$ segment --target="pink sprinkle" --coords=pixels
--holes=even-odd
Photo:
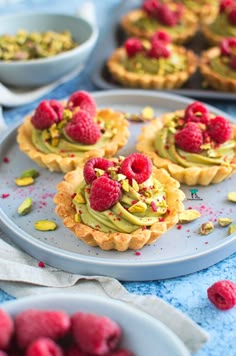
[[[189,206],[188,209],[191,210],[192,208],[192,206]]]
[[[38,264],[38,265],[40,268],[44,268],[45,266],[44,262],[40,261]]]
[[[4,157],[3,162],[5,163],[9,163],[10,162],[8,157]]]
[[[208,244],[207,240],[205,243],[206,244]]]
[[[9,197],[11,195],[9,194],[2,194],[2,198],[4,199]]]
[[[153,212],[157,212],[157,207],[154,201],[151,202],[151,207],[153,211]]]
[[[136,251],[135,254],[136,256],[140,256],[141,254],[141,252],[140,251]]]
[[[178,225],[177,228],[178,229],[182,229],[182,225]]]

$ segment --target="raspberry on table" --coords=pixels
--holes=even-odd
[[[99,127],[93,120],[88,112],[83,110],[74,113],[73,117],[72,117],[71,121],[69,121],[65,127],[65,131],[68,136],[73,140],[80,143],[85,144],[91,145],[96,143],[99,139],[101,136],[100,128]]]
[[[5,312],[4,310],[0,309],[0,349],[5,350],[9,346],[11,339],[13,335],[14,329],[14,324],[13,320],[10,315]]]
[[[211,286],[207,289],[207,294],[209,299],[215,306],[216,307],[221,310],[227,310],[233,308],[236,304],[236,283],[233,282],[229,280],[221,280],[216,282]]]
[[[230,122],[226,119],[225,118],[220,116],[217,116],[212,119],[209,122],[208,126],[207,131],[210,137],[217,143],[221,144],[225,142],[231,138],[232,132],[232,126]]]
[[[87,184],[91,184],[97,177],[95,169],[99,169],[104,171],[105,173],[109,167],[114,166],[114,162],[111,161],[107,159],[98,157],[96,157],[88,160],[85,164],[83,170],[84,178]]]
[[[128,56],[128,57],[132,57],[139,52],[141,52],[143,49],[143,45],[140,39],[134,37],[130,37],[132,38],[127,39],[124,44],[124,47]]]
[[[124,174],[132,183],[132,179],[135,179],[137,183],[141,184],[149,178],[152,172],[152,162],[150,158],[140,153],[133,153],[124,159],[124,160],[121,164],[121,165],[120,169],[122,174]]]
[[[37,107],[31,119],[31,122],[33,126],[37,129],[42,130],[46,129],[52,126],[53,124],[58,122],[62,120],[63,112],[63,105],[55,100],[43,100]]]
[[[183,150],[188,152],[195,153],[199,153],[201,150],[201,146],[203,143],[203,136],[202,132],[197,123],[193,122],[188,122],[182,130],[178,131],[175,135],[175,142],[178,147]]]
[[[79,312],[75,312],[71,317],[72,330],[72,334],[76,342],[83,351],[95,355],[105,355],[111,353],[117,346],[120,341],[121,335],[121,329],[117,323],[109,318],[104,316],[96,315],[91,313]]]
[[[30,344],[27,348],[25,354],[25,356],[63,356],[64,354],[62,348],[51,339],[49,338],[43,338],[43,337],[37,339]]]
[[[208,110],[205,105],[204,105],[200,102],[196,101],[186,107],[185,112],[185,120],[188,122],[200,122],[206,124],[208,123],[208,114],[209,114]]]
[[[78,92],[74,92],[69,98],[67,104],[68,108],[72,110],[78,107],[82,110],[83,110],[89,113],[89,114],[93,119],[96,115],[96,103],[95,101],[89,93],[84,91],[76,91]]]
[[[70,318],[65,312],[61,311],[52,311],[44,310],[28,309],[18,314],[15,319],[15,329],[16,339],[19,347],[23,349],[29,346],[30,342],[31,343],[40,337],[45,337],[53,339],[51,340],[56,340],[66,334],[70,328],[71,323]]]
[[[119,182],[111,179],[105,175],[103,175],[93,181],[91,186],[89,199],[91,208],[97,211],[103,211],[108,209],[112,206],[118,202],[121,196],[121,186]]]

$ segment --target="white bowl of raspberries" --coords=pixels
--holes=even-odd
[[[167,356],[189,356],[189,353],[180,339],[163,324],[147,314],[125,303],[107,298],[81,294],[57,293],[59,294],[46,294],[38,296],[31,296],[7,302],[2,305],[0,311],[0,356],[104,356],[152,356],[156,355]]]

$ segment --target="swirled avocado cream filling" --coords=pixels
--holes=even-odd
[[[228,166],[235,156],[235,151],[236,143],[233,137],[231,124],[224,118],[207,112],[205,107],[197,102],[195,102],[185,109],[185,112],[178,112],[166,115],[166,119],[162,128],[157,133],[153,142],[155,150],[159,156],[179,165],[183,167],[202,166],[210,166],[217,165]],[[204,114],[199,111],[195,113],[192,109],[198,105],[204,107]]]
[[[148,178],[140,184],[133,178],[130,180],[123,174],[120,163],[125,160],[121,157],[117,165],[108,168],[105,172],[100,169],[95,169],[97,177],[92,184],[88,184],[84,181],[78,186],[74,196],[73,201],[76,211],[75,220],[98,230],[109,233],[114,232],[131,233],[140,228],[146,229],[155,223],[163,220],[168,211],[168,207],[165,188],[152,174],[148,174]],[[119,199],[109,204],[99,211],[92,207],[94,191],[94,186],[98,187],[99,183],[98,179],[102,177],[107,183],[107,195],[110,195],[109,185],[110,179],[116,181],[116,185],[120,190]],[[138,153],[134,157],[145,156]],[[104,179],[104,173],[107,176]],[[107,198],[103,197],[104,201]],[[148,157],[148,164],[150,164]],[[130,155],[126,159],[129,159]]]

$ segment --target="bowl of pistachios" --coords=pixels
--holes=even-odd
[[[86,20],[77,16],[52,13],[28,13],[24,14],[18,14],[1,16],[0,27],[0,82],[11,87],[30,88],[37,87],[49,84],[78,69],[82,69],[84,65],[89,58],[98,38],[98,29]]]

